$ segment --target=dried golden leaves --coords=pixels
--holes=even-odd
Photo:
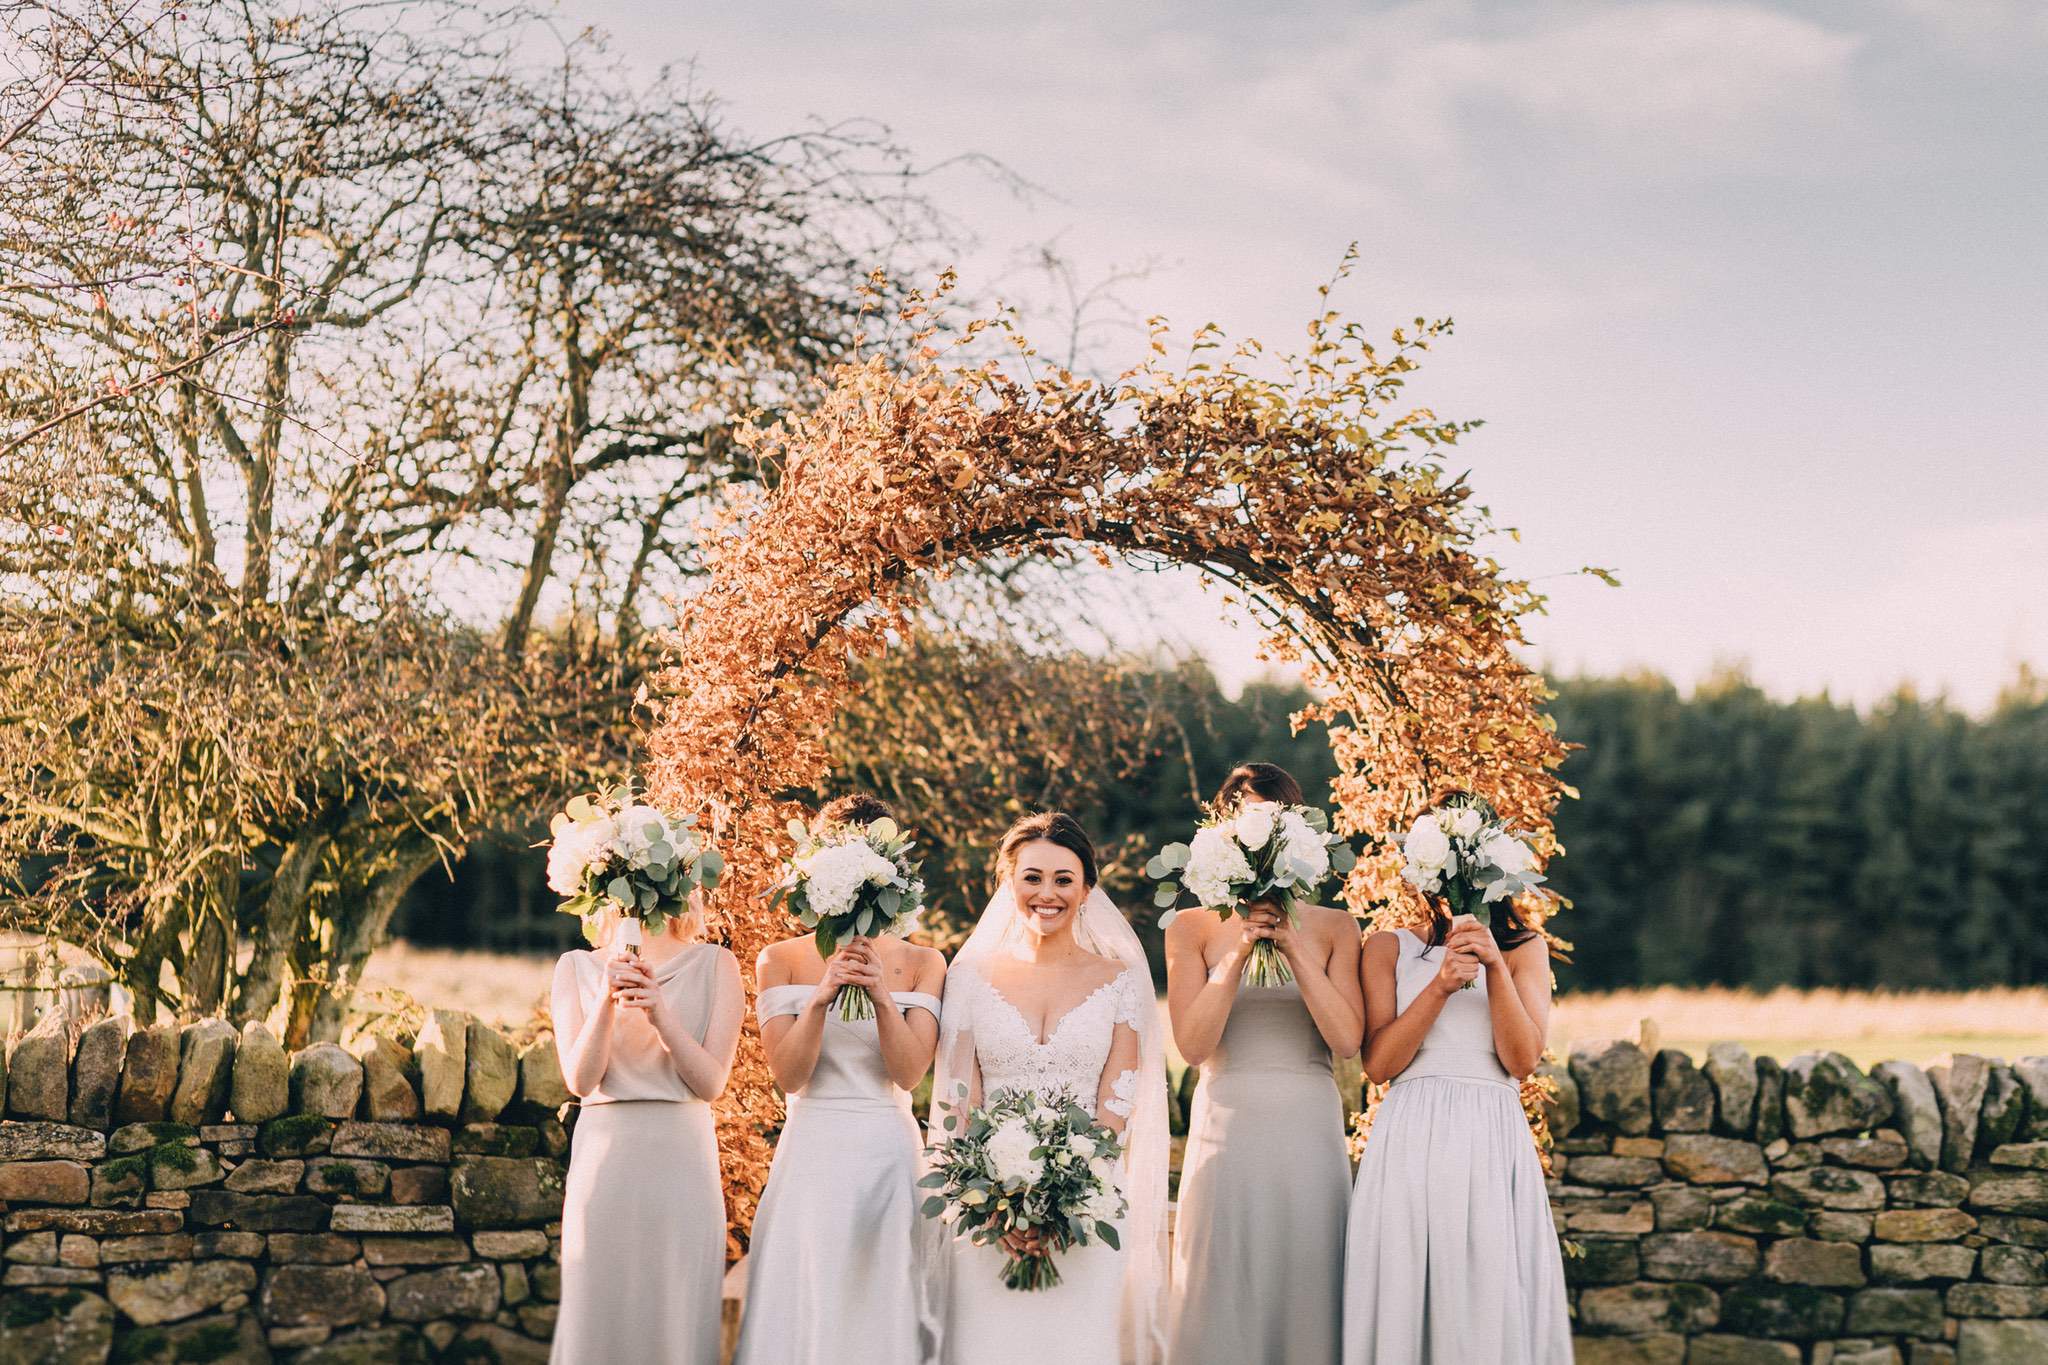
[[[733,870],[718,902],[743,964],[779,929],[760,904],[788,807],[777,795],[814,786],[828,770],[831,721],[853,684],[848,663],[874,656],[919,600],[919,579],[978,556],[1071,550],[1156,555],[1199,566],[1232,585],[1272,627],[1271,653],[1298,660],[1328,698],[1317,715],[1332,722],[1339,828],[1378,837],[1411,819],[1432,790],[1450,783],[1480,792],[1547,849],[1563,748],[1539,710],[1543,683],[1512,654],[1536,597],[1476,547],[1495,528],[1434,454],[1470,428],[1417,407],[1390,418],[1418,355],[1449,326],[1420,322],[1380,353],[1333,313],[1315,323],[1306,355],[1263,373],[1250,345],[1226,356],[1212,331],[1198,337],[1187,368],[1170,371],[1156,360],[1107,387],[1056,369],[1026,377],[924,348],[922,368],[902,374],[878,358],[843,367],[818,406],[745,438],[783,477],[710,560],[711,581],[669,644],[675,662],[655,680],[650,782],[664,800],[717,812]],[[761,1132],[775,1110],[757,1040],[748,1035],[721,1131],[736,1221],[746,1224],[768,1160]],[[1352,908],[1394,923],[1421,913],[1381,838],[1345,888]]]

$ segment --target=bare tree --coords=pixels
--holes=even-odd
[[[696,525],[733,481],[760,478],[729,437],[745,414],[796,402],[860,327],[868,258],[922,231],[908,200],[874,191],[901,163],[874,131],[840,129],[752,143],[723,125],[709,97],[668,79],[636,90],[580,41],[543,73],[513,60],[545,31],[524,11],[483,14],[444,0],[394,7],[363,0],[302,12],[220,0],[126,27],[87,61],[59,61],[64,84],[4,151],[32,173],[0,187],[0,861],[13,880],[0,912],[88,945],[152,1008],[262,1016],[286,1002],[292,1038],[335,1035],[347,989],[407,886],[483,822],[516,820],[600,766],[624,763],[645,625],[689,582]]]

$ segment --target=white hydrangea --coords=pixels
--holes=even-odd
[[[853,908],[857,894],[866,885],[885,885],[897,875],[894,864],[874,851],[863,838],[824,847],[797,863],[797,869],[804,881],[809,908],[820,916],[831,918],[845,914]]]
[[[1009,1120],[996,1124],[986,1140],[986,1148],[992,1172],[1005,1186],[1027,1186],[1037,1183],[1043,1176],[1043,1160],[1031,1154],[1039,1143],[1021,1121]]]
[[[585,874],[590,867],[603,864],[617,852],[618,829],[610,817],[599,818],[567,824],[556,833],[551,841],[547,861],[547,882],[551,890],[563,896],[574,896],[582,893]]]
[[[1265,803],[1252,803],[1243,807],[1232,822],[1238,843],[1245,849],[1255,851],[1264,847],[1273,834],[1276,822],[1271,806]]]
[[[1191,841],[1189,859],[1182,876],[1184,885],[1204,907],[1223,906],[1234,902],[1233,884],[1249,881],[1253,874],[1242,848],[1220,828],[1211,826],[1198,830]]]

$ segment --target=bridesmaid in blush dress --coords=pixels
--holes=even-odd
[[[919,1190],[921,1135],[911,1112],[910,1094],[930,1066],[936,1045],[946,963],[937,951],[893,939],[852,939],[828,961],[820,959],[812,934],[773,944],[759,956],[757,1013],[771,1069],[787,1097],[787,1115],[753,1229],[749,1252],[747,1300],[735,1365],[799,1365],[838,1360],[914,1363],[920,1352]],[[891,814],[880,801],[859,795],[830,803],[820,814],[820,823],[867,824]],[[876,1007],[876,1019],[845,1022],[832,1007],[841,985],[863,987]]]
[[[1167,931],[1168,1001],[1177,1045],[1200,1074],[1183,1161],[1175,1244],[1169,1359],[1173,1365],[1232,1365],[1256,1361],[1333,1365],[1338,1359],[1342,1314],[1345,1217],[1351,1178],[1343,1105],[1333,1076],[1332,1059],[1357,1053],[1363,1025],[1357,922],[1340,910],[1302,905],[1297,926],[1269,906],[1246,918],[1184,912]],[[1256,763],[1234,769],[1211,805],[1220,812],[1256,801],[1304,804],[1299,783],[1276,765]],[[1278,942],[1297,980],[1287,985],[1256,988],[1240,983],[1251,945],[1262,939]]]
[[[1501,901],[1489,930],[1467,914],[1453,918],[1441,907],[1424,935],[1405,928],[1371,935],[1362,957],[1368,1020],[1365,1069],[1371,1080],[1394,1082],[1376,1112],[1353,1190],[1347,1246],[1343,1353],[1349,1365],[1567,1365],[1573,1358],[1561,1256],[1537,1151],[1520,1101],[1519,1084],[1541,1057],[1550,1005],[1548,944]]]
[[[550,1358],[556,1365],[595,1365],[658,1360],[677,1365],[718,1365],[725,1238],[724,1200],[710,1103],[722,1093],[730,1072],[744,1004],[736,962],[727,948],[701,941],[702,912],[669,919],[666,933],[649,938],[638,957],[616,946],[566,953],[557,965],[552,992],[553,1021],[565,1082],[581,1105],[574,1132],[563,1210],[560,1308]]]

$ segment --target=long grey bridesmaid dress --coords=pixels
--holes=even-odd
[[[667,1365],[717,1365],[720,1354],[720,1320],[725,1240],[724,1200],[711,1107],[684,1084],[653,1026],[638,1009],[622,1009],[614,1021],[609,1064],[597,1090],[582,1097],[571,1146],[563,1212],[561,1302],[550,1357],[554,1365],[609,1365],[658,1360]],[[698,942],[654,968],[655,981],[693,1037],[703,1042],[725,948]],[[607,951],[571,953],[584,1020],[595,1013],[605,990]]]
[[[1471,989],[1452,994],[1408,1068],[1396,1078],[1376,1114],[1353,1191],[1347,1243],[1343,1359],[1353,1365],[1569,1365],[1572,1349],[1561,1255],[1550,1212],[1541,1165],[1520,1101],[1519,1088],[1495,1055],[1485,973]],[[1397,1009],[1404,1010],[1429,984],[1442,963],[1418,936],[1398,930]]]
[[[1174,1365],[1242,1365],[1245,1361],[1332,1365],[1338,1359],[1343,1297],[1345,1211],[1351,1185],[1342,1103],[1333,1078],[1331,1056],[1294,983],[1272,987],[1240,986],[1218,1047],[1201,1071],[1182,1168],[1176,1236],[1169,1361]]]

